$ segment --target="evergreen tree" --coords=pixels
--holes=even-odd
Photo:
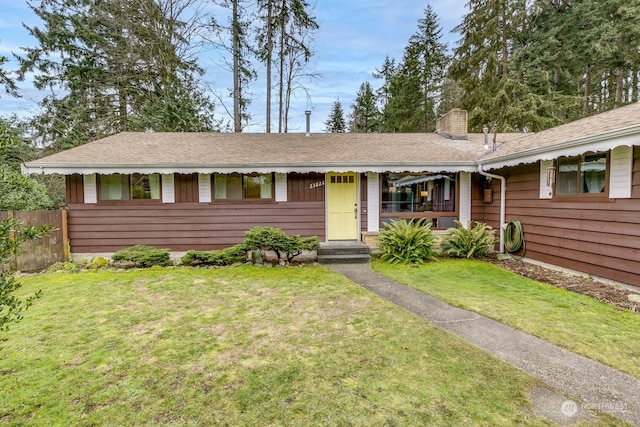
[[[251,60],[254,51],[250,43],[251,26],[249,12],[244,0],[214,0],[214,3],[229,11],[228,23],[224,24],[219,21],[219,17],[211,16],[208,23],[207,28],[209,33],[204,37],[217,48],[222,50],[232,58],[228,62],[225,58],[223,68],[232,73],[233,79],[233,87],[230,91],[230,95],[233,100],[233,109],[227,111],[232,118],[234,132],[239,133],[245,128],[251,118],[248,109],[251,102],[248,92],[248,87],[251,82],[256,79],[257,75]],[[223,96],[219,96],[220,100],[224,106]]]
[[[376,102],[376,98],[369,81],[361,84],[360,88],[357,94],[354,103],[351,105],[352,111],[350,115],[349,132],[363,133],[374,132],[378,131],[379,121],[379,113]]]
[[[305,88],[299,83],[299,78],[313,76],[304,71],[313,53],[311,46],[313,32],[320,29],[316,19],[311,13],[311,4],[306,0],[259,0],[258,5],[263,25],[258,29],[259,57],[266,67],[266,113],[267,121],[266,130],[270,133],[271,125],[271,109],[272,105],[271,92],[273,86],[272,77],[272,70],[277,71],[278,107],[278,132],[288,132],[288,117],[292,95],[295,90]]]
[[[29,6],[44,23],[44,27],[30,27],[29,31],[39,46],[26,49],[26,57],[20,59],[22,75],[37,70],[34,84],[39,89],[51,88],[52,94],[45,97],[41,105],[43,113],[38,116],[34,124],[42,141],[54,144],[57,150],[66,148],[122,131],[131,130],[154,130],[143,126],[159,123],[176,131],[212,129],[215,125],[212,119],[210,102],[198,94],[194,82],[201,71],[189,56],[189,42],[194,34],[195,18],[184,19],[192,4],[192,0],[143,0],[132,2],[117,0],[106,2],[95,0],[44,0],[36,4],[29,2]],[[155,107],[159,104],[169,106],[164,112],[179,110],[185,115],[198,111],[198,116],[176,118],[175,114],[157,117],[163,110]],[[190,101],[193,108],[184,110],[185,103]],[[151,111],[155,117],[145,117]]]
[[[462,38],[455,52],[454,60],[449,70],[449,77],[460,84],[464,91],[463,106],[470,114],[469,123],[472,130],[479,132],[486,125],[498,131],[510,131],[537,130],[548,126],[549,100],[544,96],[534,92],[527,85],[526,73],[514,65],[514,58],[522,47],[528,33],[526,0],[470,0],[468,4],[471,10],[455,30],[461,34]]]
[[[6,56],[0,55],[0,86],[3,86],[5,93],[12,96],[17,97],[19,96],[16,84],[14,79],[10,76],[8,72],[4,70],[4,64],[8,63],[8,59]]]
[[[0,211],[15,210],[32,210],[47,209],[52,207],[52,202],[47,194],[46,187],[32,178],[24,176],[21,172],[21,164],[35,156],[34,150],[23,136],[24,127],[14,119],[8,120],[0,118]]]
[[[345,133],[347,129],[345,120],[344,116],[344,112],[340,101],[336,100],[334,103],[328,118],[325,122],[325,132],[330,133]]]
[[[441,28],[438,23],[438,18],[432,7],[428,5],[424,11],[424,16],[418,22],[418,30],[411,37],[405,50],[402,62],[396,66],[394,62],[387,58],[382,68],[373,76],[385,79],[385,81],[379,93],[382,101],[382,115],[380,130],[384,132],[422,132],[435,130],[436,116],[436,109],[439,101],[448,60],[446,52],[447,46],[441,42]]]

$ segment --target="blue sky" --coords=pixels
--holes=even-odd
[[[443,41],[453,48],[459,36],[450,32],[468,11],[465,7],[467,0],[400,0],[317,0],[315,12],[320,28],[315,37],[315,54],[310,64],[310,70],[321,75],[319,79],[305,84],[311,90],[311,102],[302,96],[291,105],[289,132],[304,132],[304,110],[312,110],[312,132],[322,132],[333,103],[339,99],[347,113],[362,82],[370,81],[375,88],[380,84],[371,77],[373,71],[381,66],[386,56],[400,60],[409,37],[417,30],[417,20],[423,16],[424,9],[429,2],[439,17],[443,32]],[[10,57],[12,52],[20,54],[22,46],[35,46],[35,42],[22,26],[23,22],[30,26],[41,24],[25,3],[12,0],[0,0],[0,54]],[[37,102],[43,96],[25,81],[20,84],[24,98],[16,99],[0,94],[0,115],[15,114],[26,117],[37,111]],[[200,65],[205,69],[207,82],[220,93],[225,95],[231,84],[231,75],[217,65],[215,57],[201,56]],[[250,110],[252,117],[248,132],[264,132],[264,83],[258,79],[250,88],[253,100]],[[219,107],[215,110],[223,117],[223,108]]]

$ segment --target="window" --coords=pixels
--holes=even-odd
[[[160,178],[159,174],[136,174],[131,175],[121,174],[99,175],[99,190],[100,200],[105,201],[132,200],[160,200]]]
[[[244,174],[233,173],[231,174],[213,174],[214,186],[214,200],[232,200],[255,199],[273,199],[273,179],[271,174]]]
[[[455,174],[414,174],[390,173],[382,175],[382,212],[456,212],[455,199]]]
[[[555,186],[555,195],[560,196],[571,196],[591,194],[597,194],[601,195],[606,193],[607,181],[607,153],[598,153],[575,157],[561,158],[557,160],[557,170]]]

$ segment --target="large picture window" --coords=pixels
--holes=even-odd
[[[101,201],[141,200],[160,200],[160,178],[159,174],[139,174],[122,174],[98,175],[99,196]]]
[[[273,199],[273,181],[272,174],[243,174],[234,173],[230,174],[213,174],[213,191],[215,200]]]
[[[597,153],[582,156],[561,158],[557,160],[557,170],[555,184],[555,195],[560,196],[571,196],[592,194],[593,195],[601,195],[606,194],[607,182],[607,153]]]
[[[396,213],[435,212],[456,212],[456,183],[454,174],[417,174],[389,173],[382,175],[382,198],[381,203],[382,213]]]

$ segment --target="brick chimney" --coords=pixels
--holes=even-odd
[[[436,133],[447,138],[455,140],[468,140],[468,111],[457,108],[455,108],[450,111],[439,118],[436,125]]]

